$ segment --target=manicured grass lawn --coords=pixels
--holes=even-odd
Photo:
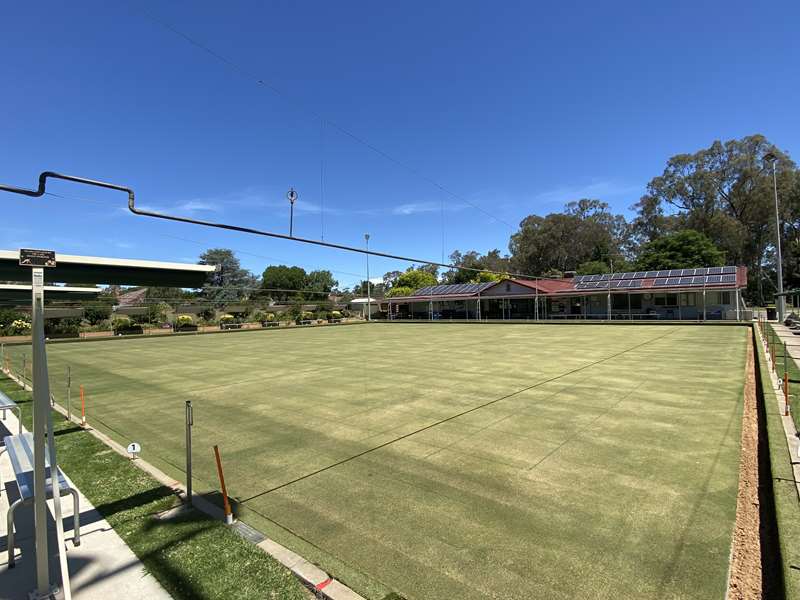
[[[235,597],[243,599],[307,600],[308,596],[296,578],[273,559],[220,523],[197,511],[190,510],[168,520],[157,520],[153,516],[177,505],[177,500],[170,489],[162,485],[87,432],[63,419],[60,414],[52,413],[59,464],[139,558],[147,569],[176,600],[207,600],[232,598],[231,590],[236,589]],[[0,374],[0,389],[21,406],[23,421],[30,431],[32,419],[31,392],[24,391],[4,375]]]
[[[241,501],[242,518],[374,599],[394,591],[410,599],[547,598],[724,598],[735,511],[747,328],[742,326],[377,324],[372,325],[50,345],[53,392],[63,401],[66,365],[72,365],[73,382],[86,385],[89,422],[123,442],[140,441],[145,459],[182,478],[184,400],[194,401],[195,488],[216,488],[212,445],[220,444],[230,492]]]

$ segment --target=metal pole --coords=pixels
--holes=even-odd
[[[48,379],[43,318],[44,314],[44,268],[37,267],[32,269],[32,344],[33,366],[33,390],[34,478],[34,508],[36,575],[36,594],[40,597],[47,597],[51,592],[48,561],[47,515],[45,455],[46,428],[49,408],[49,383]]]
[[[71,421],[71,366],[67,366],[67,371],[67,419]]]
[[[612,317],[611,298],[611,284],[613,276],[613,261],[609,258],[610,267],[609,278],[608,282],[607,305],[607,311],[608,321],[610,322]]]
[[[739,289],[737,288],[733,291],[735,291],[736,311],[736,318],[737,322],[741,320],[740,317],[740,308],[739,293]]]
[[[705,322],[706,318],[706,295],[705,282],[702,294],[703,298],[703,322]]]
[[[777,306],[778,321],[781,322],[784,320],[785,306],[785,298],[783,294],[782,254],[781,249],[781,230],[779,210],[779,203],[778,199],[776,170],[777,166],[777,160],[773,157],[772,161],[773,173],[774,198],[775,204],[776,228],[776,248],[778,295]]]
[[[371,319],[371,302],[370,285],[369,262],[369,254],[366,254],[366,262],[367,284],[367,320],[370,321]],[[366,250],[369,251],[369,242],[370,236],[369,234],[365,234]]]
[[[291,187],[287,193],[287,198],[290,202],[290,226],[289,237],[292,238],[293,236],[293,207],[295,202],[297,198],[297,192]]]
[[[187,477],[186,486],[186,502],[191,507],[192,503],[192,438],[193,412],[191,399],[185,402],[186,445],[186,473]]]

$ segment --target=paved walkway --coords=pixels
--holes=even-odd
[[[81,493],[80,495],[81,525],[81,546],[73,546],[72,519],[72,501],[70,496],[64,496],[62,502],[68,563],[73,598],[80,600],[123,598],[128,599],[167,600],[171,597],[150,574],[145,573],[143,565],[117,534]],[[35,568],[33,532],[33,503],[15,510],[16,534],[16,567],[8,569],[6,517],[8,506],[19,497],[8,455],[4,450],[0,456],[0,569],[0,600],[28,600],[28,595],[35,587]],[[51,582],[60,586],[60,573],[57,552],[55,525],[50,512],[48,526],[51,575]],[[9,411],[5,421],[0,421],[0,437],[17,432],[16,416]]]
[[[771,322],[771,324],[781,341],[786,343],[787,351],[790,357],[800,364],[800,335],[795,335],[794,332],[784,325],[779,323]]]

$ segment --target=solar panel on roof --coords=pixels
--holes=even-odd
[[[632,281],[630,287],[633,288],[641,288],[643,283],[644,282],[640,279],[636,279]]]
[[[707,276],[707,283],[710,284],[716,284],[721,283],[722,276],[720,275],[711,275]]]
[[[736,272],[736,267],[734,266],[726,266],[722,268],[722,273],[725,274],[735,274]]]
[[[638,271],[634,273],[634,278],[636,279],[645,278],[646,276],[646,271]]]
[[[623,274],[623,279],[633,279],[636,275],[636,273],[634,272],[627,272]]]
[[[658,276],[658,271],[647,271],[645,277],[650,278],[654,278]]]
[[[672,277],[680,277],[682,274],[682,269],[673,269],[669,271],[669,276]]]
[[[708,275],[708,268],[698,268],[696,269],[695,270],[695,275],[704,275],[702,276]]]
[[[678,277],[669,277],[671,278],[667,279],[666,285],[669,286],[676,286],[680,285],[681,281],[682,280]]]
[[[720,275],[722,272],[722,267],[712,267],[708,269],[708,274],[711,275]]]
[[[691,268],[693,269],[684,269],[681,271],[681,275],[684,276],[693,276],[694,274],[695,269]]]
[[[692,285],[703,285],[705,282],[705,276],[696,276],[692,278]]]
[[[721,282],[724,283],[735,283],[736,281],[736,275],[734,274],[725,274],[721,276]]]
[[[670,271],[668,270],[659,270],[657,276],[658,277],[669,277],[670,273]]]
[[[667,286],[667,278],[659,278],[654,281],[653,285],[657,287]]]

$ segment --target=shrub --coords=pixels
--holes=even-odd
[[[219,322],[227,324],[227,323],[231,323],[235,322],[235,318],[233,315],[229,314],[224,314],[219,317]]]
[[[209,308],[204,310],[197,315],[202,320],[208,322],[213,322],[215,317],[215,313],[214,309]]]
[[[97,325],[110,318],[112,310],[110,304],[92,304],[84,307],[84,318],[92,325]]]
[[[57,319],[49,319],[45,320],[45,335],[68,334],[78,334],[81,323],[81,319],[77,318],[59,318]]]
[[[13,321],[20,319],[21,320],[28,320],[26,313],[10,308],[0,308],[0,329],[10,328]]]
[[[313,317],[314,316],[312,312],[307,311],[303,311],[302,314],[302,320],[311,320]]]
[[[177,316],[175,322],[177,326],[188,325],[193,325],[193,316],[186,314],[182,314]]]
[[[29,321],[22,319],[16,319],[10,324],[9,328],[11,335],[25,335],[30,334],[31,330],[31,324]]]
[[[114,319],[112,323],[112,327],[115,332],[122,330],[122,331],[130,329],[135,325],[129,316],[119,316]]]
[[[339,319],[342,317],[342,313],[341,312],[337,310],[334,310],[330,312],[330,318],[335,319]]]
[[[276,315],[273,313],[267,313],[266,316],[266,321],[269,322],[274,322],[276,319]]]

